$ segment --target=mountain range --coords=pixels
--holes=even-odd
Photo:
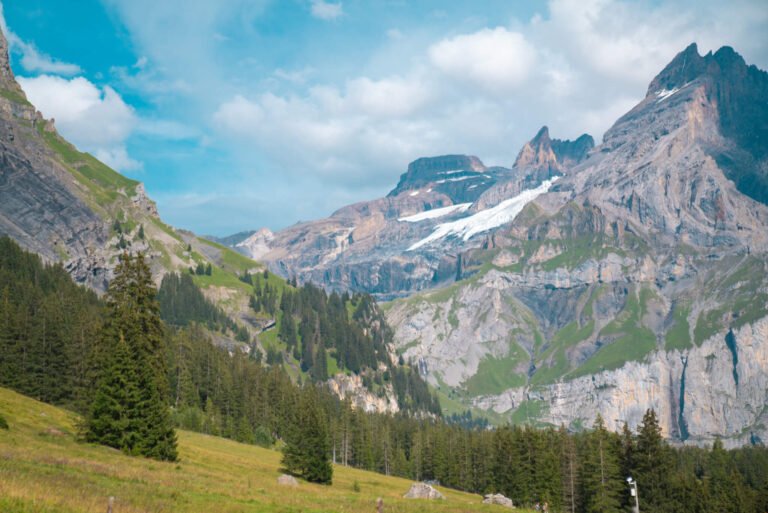
[[[677,55],[650,83],[646,96],[610,128],[598,146],[588,134],[573,141],[554,140],[545,126],[521,150],[511,168],[488,167],[475,156],[452,155],[414,160],[387,197],[343,207],[325,219],[302,223],[274,233],[262,228],[236,246],[282,275],[322,284],[327,288],[367,291],[386,301],[387,318],[395,330],[396,352],[417,364],[451,412],[468,408],[499,421],[590,426],[598,413],[616,430],[625,420],[634,428],[647,408],[656,408],[666,437],[695,444],[721,436],[733,445],[764,439],[768,434],[768,257],[768,76],[727,46],[702,56],[694,43]]]
[[[768,76],[727,46],[702,56],[694,44],[682,51],[651,81],[646,96],[611,127],[598,144],[586,133],[572,141],[552,138],[546,126],[525,144],[510,167],[488,167],[476,156],[450,155],[414,160],[387,196],[343,207],[324,219],[301,223],[276,232],[263,229],[213,241],[164,224],[142,186],[70,145],[27,99],[11,72],[5,39],[0,36],[0,231],[50,262],[60,262],[75,280],[100,292],[105,290],[122,251],[145,251],[158,285],[165,273],[210,266],[210,273],[193,273],[196,284],[254,337],[254,347],[263,350],[271,319],[256,318],[249,306],[253,287],[242,278],[265,269],[300,283],[315,283],[329,290],[371,293],[378,299],[393,330],[389,359],[410,363],[437,390],[445,413],[472,412],[498,422],[565,425],[576,431],[601,415],[609,427],[637,426],[647,408],[656,409],[665,436],[682,443],[702,443],[720,437],[733,446],[768,438]],[[392,400],[372,397],[358,378],[340,377],[331,386],[366,396],[361,406],[395,410]]]

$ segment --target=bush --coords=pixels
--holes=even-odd
[[[9,426],[6,420],[3,416],[4,415],[0,414],[0,429],[3,429],[8,430],[9,428]]]

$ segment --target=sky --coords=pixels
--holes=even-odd
[[[273,229],[324,216],[345,205],[385,195],[415,158],[453,153],[477,155],[488,165],[511,166],[520,147],[545,124],[553,137],[564,139],[589,133],[598,141],[616,119],[644,97],[649,82],[679,51],[696,41],[701,53],[731,45],[750,63],[768,70],[768,8],[763,0],[697,1],[587,0],[511,1],[420,0],[1,0],[0,23],[10,42],[12,67],[28,97],[47,118],[54,117],[59,132],[83,151],[88,151],[127,176],[144,182],[166,223],[202,234],[224,235],[265,226]]]

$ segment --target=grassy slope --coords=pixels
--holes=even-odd
[[[62,513],[105,511],[109,495],[116,498],[115,511],[119,513],[157,512],[318,512],[350,512],[373,511],[376,497],[384,498],[386,512],[467,512],[499,511],[498,507],[481,505],[481,496],[442,489],[448,500],[432,502],[402,499],[411,481],[338,466],[334,468],[334,484],[330,487],[301,482],[297,489],[277,487],[280,453],[219,438],[183,431],[179,432],[180,463],[164,463],[126,456],[114,450],[75,441],[77,417],[73,414],[0,388],[0,410],[10,424],[10,431],[0,431],[0,511]],[[59,430],[63,435],[46,434],[51,429]],[[359,484],[360,492],[352,491],[355,480]]]

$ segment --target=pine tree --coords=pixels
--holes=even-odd
[[[632,476],[638,483],[642,490],[641,499],[646,509],[650,511],[657,511],[661,513],[669,511],[669,498],[670,494],[669,477],[674,471],[670,449],[661,435],[661,428],[654,410],[650,408],[645,414],[642,422],[638,429],[635,450],[633,454]]]
[[[306,385],[303,390],[298,410],[295,414],[295,420],[286,437],[282,462],[288,472],[298,475],[311,482],[330,484],[332,480],[332,468],[330,460],[330,442],[327,427],[327,420],[323,416],[319,403],[318,395],[313,385]]]
[[[107,319],[102,334],[102,342],[98,357],[105,366],[86,426],[86,439],[119,448],[128,453],[172,461],[177,458],[176,439],[168,403],[169,394],[164,353],[164,332],[150,270],[141,254],[133,257],[126,253],[121,258],[107,294]]]
[[[583,457],[583,466],[582,493],[586,513],[618,513],[622,510],[621,505],[621,498],[625,485],[624,480],[620,472],[620,466],[617,441],[611,433],[606,429],[602,418],[598,415],[593,430],[586,435],[585,453]]]
[[[312,369],[313,377],[318,381],[324,381],[328,379],[327,354],[324,344],[321,342],[317,350],[317,354],[316,356],[315,363]]]
[[[137,388],[136,364],[129,348],[123,336],[121,335],[111,354],[110,365],[106,368],[97,390],[88,416],[85,423],[86,432],[85,437],[87,441],[104,445],[123,450],[129,453],[133,452],[136,442],[137,430],[131,415],[139,401],[139,392]]]
[[[580,469],[580,463],[577,452],[575,437],[569,434],[565,428],[565,426],[561,426],[559,432],[561,455],[561,468],[563,499],[563,510],[569,513],[576,513],[580,504],[580,500],[579,492],[581,480]]]

